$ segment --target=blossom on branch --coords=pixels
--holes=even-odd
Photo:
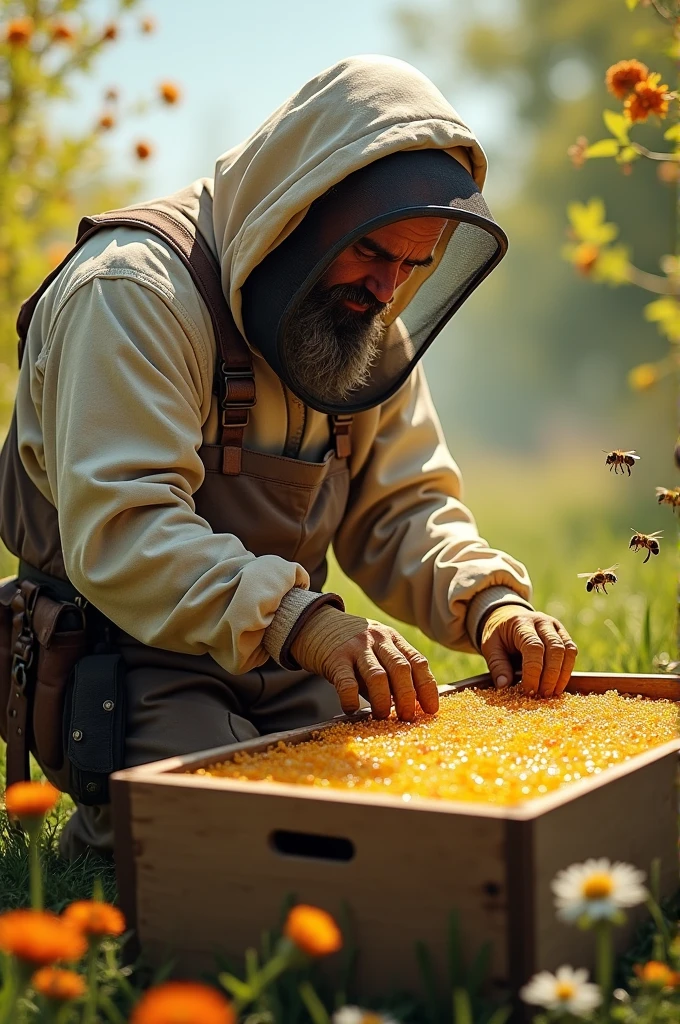
[[[17,46],[27,44],[31,39],[33,35],[35,26],[33,18],[27,16],[12,19],[6,24],[4,35],[5,41],[11,45]]]
[[[662,118],[667,114],[671,97],[669,93],[667,84],[661,84],[661,75],[656,73],[637,83],[633,91],[624,102],[625,113],[632,123],[643,122],[652,114]]]
[[[649,68],[639,60],[632,59],[620,61],[608,68],[605,79],[607,90],[619,99],[624,99],[635,87],[639,83],[647,79],[649,75]]]

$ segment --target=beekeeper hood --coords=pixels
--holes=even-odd
[[[345,59],[311,80],[272,115],[248,140],[218,159],[215,176],[214,228],[221,260],[223,287],[239,330],[297,396],[313,408],[326,413],[357,413],[379,404],[397,390],[450,317],[503,256],[507,243],[503,232],[494,221],[480,193],[486,173],[486,158],[474,135],[430,80],[407,63],[379,55]],[[311,289],[320,282],[339,253],[369,233],[397,221],[431,216],[446,221],[429,268],[416,268],[396,291],[383,319],[387,327],[367,380],[347,396],[311,393],[299,384],[284,357],[286,332]],[[472,168],[472,177],[454,155],[466,146]]]

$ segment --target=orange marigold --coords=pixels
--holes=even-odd
[[[651,113],[664,118],[668,111],[670,98],[667,84],[660,84],[661,74],[652,74],[642,82],[638,82],[633,91],[624,102],[624,109],[629,119],[633,122],[641,122],[646,120]]]
[[[125,929],[125,918],[120,909],[105,902],[104,901],[76,901],[65,908],[61,918],[70,925],[75,927],[85,935],[94,937],[117,936],[123,933]]]
[[[8,814],[22,818],[41,817],[48,813],[55,805],[60,795],[59,791],[49,783],[31,782],[18,782],[9,786],[5,793],[5,804]]]
[[[81,958],[87,950],[87,942],[81,932],[53,913],[46,911],[24,910],[13,910],[0,916],[0,949],[21,959],[37,965],[46,965],[61,961],[75,961]]]
[[[328,955],[337,951],[342,947],[342,935],[333,917],[322,909],[309,905],[299,904],[290,910],[284,926],[284,935],[300,949],[309,956],[316,957]]]
[[[153,151],[152,147],[148,142],[140,141],[135,145],[135,152],[138,159],[143,161],[151,157]]]
[[[660,989],[668,987],[675,988],[680,986],[680,973],[673,970],[665,963],[657,961],[649,961],[644,964],[637,964],[634,969],[636,974],[642,983],[651,988],[656,988]]]
[[[134,1009],[129,1024],[236,1024],[237,1017],[230,1003],[219,991],[201,983],[186,981],[170,981],[148,990]]]
[[[56,22],[51,29],[51,38],[56,41],[73,41],[75,34],[72,28],[64,22]]]
[[[624,99],[634,88],[640,82],[644,81],[649,75],[649,68],[639,60],[632,59],[630,60],[622,60],[609,67],[606,73],[605,81],[608,90],[619,99]]]
[[[178,102],[181,96],[180,88],[172,82],[167,81],[160,84],[159,91],[161,98],[167,104],[172,105]]]
[[[49,967],[42,967],[32,977],[31,984],[34,990],[45,997],[55,1001],[65,1001],[80,998],[86,991],[86,983],[82,976],[73,971]]]
[[[22,45],[29,42],[34,32],[34,22],[33,18],[26,16],[12,19],[6,24],[4,35],[6,41],[13,45]]]

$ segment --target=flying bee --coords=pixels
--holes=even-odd
[[[669,505],[675,510],[680,508],[680,488],[670,489],[662,487],[656,487],[657,500],[659,504],[665,504]]]
[[[658,555],[660,551],[660,547],[658,539],[662,536],[663,531],[657,531],[650,535],[646,535],[633,529],[633,536],[630,541],[629,548],[634,548],[635,552],[642,548],[648,551],[646,558],[643,561],[643,565],[647,562],[652,554]]]
[[[606,584],[615,584],[617,581],[617,577],[612,571],[618,567],[618,563],[605,570],[599,569],[595,572],[590,572],[577,574],[577,578],[587,578],[586,588],[587,592],[595,591],[599,593],[600,587],[607,595]]]
[[[640,459],[640,456],[636,454],[634,450],[629,451],[615,450],[608,453],[603,450],[607,456],[605,464],[610,466],[610,471],[613,467],[616,474],[617,473],[620,466],[623,475],[624,471],[624,466],[627,470],[630,477],[631,473],[631,469],[634,465],[635,461]]]

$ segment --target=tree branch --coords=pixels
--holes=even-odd
[[[629,144],[637,153],[649,159],[659,161],[680,162],[680,153],[667,153],[652,151],[637,142],[633,142]]]
[[[629,266],[629,279],[630,283],[634,284],[648,291],[662,295],[680,296],[680,282],[675,282],[670,278],[645,272],[631,264]]]

